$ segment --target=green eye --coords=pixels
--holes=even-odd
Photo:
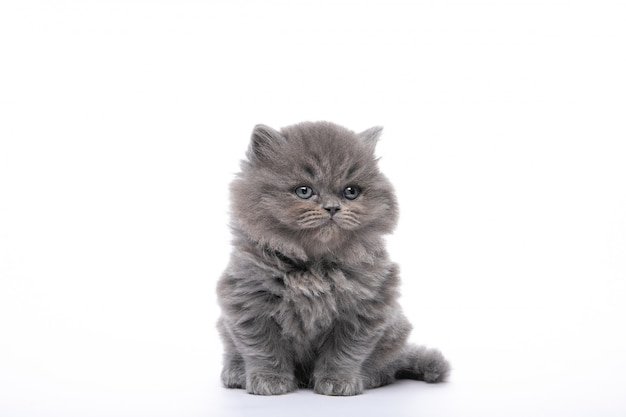
[[[343,194],[345,198],[349,200],[353,200],[357,198],[360,193],[360,189],[356,186],[349,186],[344,189]]]
[[[304,199],[308,199],[312,197],[314,193],[313,194],[313,190],[310,187],[306,186],[298,186],[294,191],[294,192],[299,198]]]

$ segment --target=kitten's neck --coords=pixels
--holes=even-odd
[[[305,248],[292,244],[286,243],[284,239],[255,239],[241,232],[236,235],[241,243],[245,242],[250,250],[265,258],[269,256],[286,265],[300,269],[317,264],[334,264],[347,266],[369,264],[374,264],[383,259],[387,259],[387,255],[382,238],[378,237],[370,240],[354,240],[340,247],[331,250],[322,246],[311,245]]]

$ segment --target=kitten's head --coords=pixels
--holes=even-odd
[[[392,231],[397,221],[397,204],[391,185],[378,169],[374,149],[382,128],[375,127],[358,134],[331,123],[323,122],[307,122],[284,128],[280,132],[260,124],[254,128],[246,160],[242,162],[242,171],[232,185],[232,211],[235,229],[255,241],[286,254],[306,259],[332,254],[340,257],[343,251],[366,252],[380,244],[380,236]]]

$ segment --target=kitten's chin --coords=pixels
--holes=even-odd
[[[345,233],[340,226],[333,222],[329,222],[323,226],[316,229],[313,235],[314,239],[318,242],[323,244],[327,248],[331,248],[340,245],[344,244],[343,240]]]
[[[334,227],[326,227],[321,229],[317,231],[316,236],[317,240],[323,243],[328,243],[334,241],[335,239],[336,241],[338,228],[336,226]]]

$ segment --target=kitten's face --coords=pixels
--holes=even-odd
[[[371,214],[375,207],[368,207],[367,201],[368,189],[364,193],[357,179],[344,179],[345,175],[340,175],[329,181],[324,181],[314,174],[311,179],[300,179],[294,180],[293,184],[299,184],[291,189],[280,190],[282,195],[277,195],[273,205],[276,209],[275,217],[281,224],[295,232],[317,240],[326,244],[332,241],[340,241],[354,231],[358,230],[372,220]]]
[[[301,185],[295,188],[293,193],[298,199],[292,202],[290,213],[294,216],[290,220],[302,230],[310,230],[315,231],[319,240],[326,242],[342,230],[356,230],[360,225],[366,207],[358,200],[361,193],[361,187],[355,184],[346,186],[341,190],[340,182],[336,182],[336,187],[330,188],[318,183],[314,185]]]
[[[338,126],[327,123],[304,123],[283,129],[281,133],[259,125],[253,134],[251,146],[241,175],[233,185],[233,213],[237,221],[257,240],[288,245],[297,245],[309,253],[335,250],[350,243],[353,239],[370,239],[391,231],[396,223],[397,210],[392,188],[384,177],[379,173],[373,153],[374,144],[380,130],[366,131],[360,136]]]

